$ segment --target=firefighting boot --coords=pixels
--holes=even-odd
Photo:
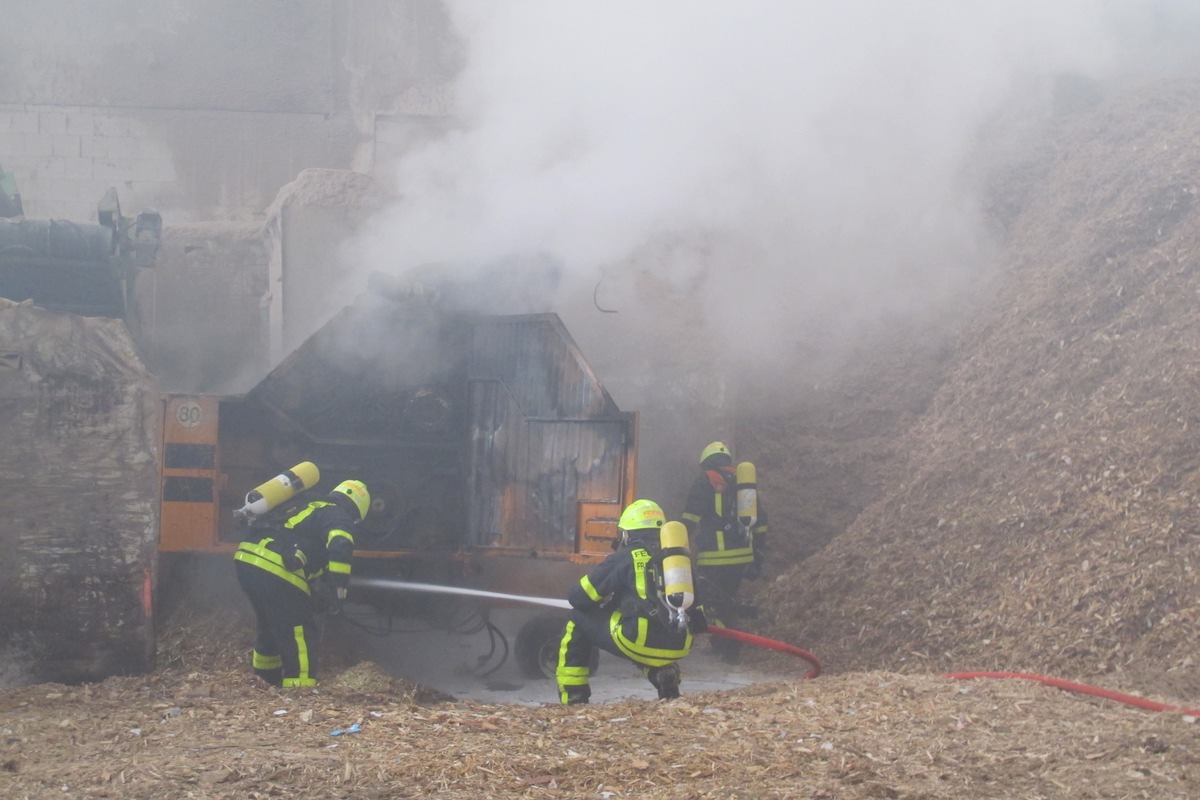
[[[566,705],[589,704],[591,691],[588,684],[576,685],[560,687],[560,699],[562,703]]]
[[[256,649],[252,651],[252,667],[255,675],[267,684],[277,688],[282,685],[283,673],[282,659],[277,655],[264,655]]]
[[[255,670],[253,674],[264,684],[276,688],[282,687],[282,676],[283,672],[282,667],[268,670]]]
[[[647,676],[652,684],[656,687],[659,699],[672,699],[680,697],[679,687],[681,676],[678,664],[672,663],[666,666],[657,668],[650,668],[647,672]]]

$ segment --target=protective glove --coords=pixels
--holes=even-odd
[[[762,572],[761,565],[761,560],[756,558],[756,559],[747,565],[742,576],[747,580],[754,581],[761,577]]]
[[[348,591],[347,587],[343,585],[339,585],[332,588],[331,596],[331,603],[328,614],[336,614],[340,612],[347,597]]]
[[[689,612],[689,616],[688,628],[693,635],[706,633],[708,629],[708,623],[702,607],[693,607]]]
[[[345,588],[335,588],[326,583],[322,582],[314,586],[313,599],[317,613],[334,615],[340,612],[342,603],[345,597]]]
[[[301,571],[306,566],[306,560],[302,551],[298,549],[294,549],[290,552],[282,554],[283,565],[288,571],[295,572]]]

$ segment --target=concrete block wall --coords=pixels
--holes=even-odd
[[[0,18],[0,164],[15,174],[27,216],[87,222],[95,218],[95,203],[114,186],[126,216],[152,206],[169,222],[262,220],[277,191],[307,168],[374,170],[376,114],[419,118],[395,140],[382,143],[384,159],[426,133],[421,123],[451,113],[452,96],[445,88],[461,61],[441,0],[314,0],[302,4],[284,0],[206,0],[202,2],[145,4],[144,0],[111,0],[102,4],[81,4],[74,0],[42,0],[19,4]]]
[[[109,188],[116,188],[123,213],[129,217],[146,208],[154,207],[172,222],[263,219],[278,189],[306,167],[348,167],[361,140],[346,116],[293,112],[236,112],[215,110],[107,109],[100,107],[0,104],[0,165],[14,174],[27,217],[58,218],[81,222],[96,221],[96,204]]]
[[[267,311],[263,304],[267,295],[267,244],[262,224],[251,222],[165,224],[155,268],[140,271],[134,282],[134,306],[142,351],[148,367],[158,378],[164,391],[234,394],[246,391],[260,380],[267,367]]]
[[[156,203],[178,178],[170,151],[164,141],[153,138],[140,121],[110,111],[69,106],[34,106],[0,105],[0,164],[14,174],[27,217],[58,218],[81,222],[95,222],[97,203],[109,188],[116,187],[126,215]]]

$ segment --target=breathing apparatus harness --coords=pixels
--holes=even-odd
[[[687,529],[680,521],[666,522],[658,531],[658,547],[654,547],[642,538],[631,538],[628,542],[634,562],[639,597],[624,602],[622,611],[628,615],[644,616],[673,632],[682,633],[687,631],[692,623],[692,616],[688,613],[695,601]]]

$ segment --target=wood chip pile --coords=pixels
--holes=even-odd
[[[900,478],[886,487],[844,533],[818,554],[758,589],[759,600],[773,612],[763,627],[823,655],[830,670],[885,669],[919,673],[982,669],[1039,672],[1150,692],[1174,692],[1200,703],[1200,570],[1200,210],[1196,200],[1200,170],[1200,85],[1188,80],[1115,96],[1088,112],[1062,118],[1000,193],[1019,200],[993,289],[945,361],[945,380],[931,392],[928,410],[878,454]],[[777,451],[783,477],[805,452]],[[890,386],[860,386],[867,396],[886,394]],[[897,395],[913,394],[902,381]],[[777,475],[773,490],[786,492]]]

